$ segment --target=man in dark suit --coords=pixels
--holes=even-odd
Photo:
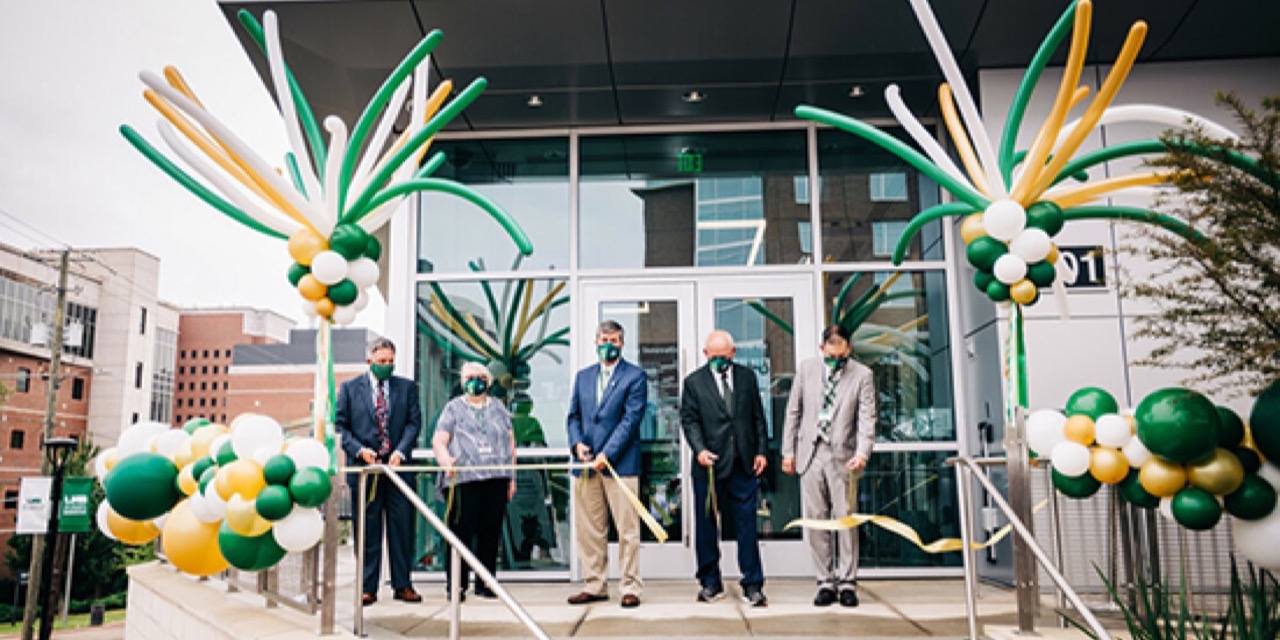
[[[724,590],[719,563],[720,557],[717,513],[712,513],[707,499],[713,474],[715,502],[720,510],[726,511],[734,520],[743,600],[751,606],[767,606],[767,599],[763,592],[764,575],[757,540],[757,505],[759,494],[758,477],[767,465],[766,450],[767,438],[765,417],[754,370],[733,363],[736,350],[732,335],[718,329],[709,335],[703,352],[709,362],[685,378],[681,397],[681,421],[686,440],[694,454],[696,462],[692,476],[695,495],[695,539],[698,568],[696,576],[701,586],[697,599],[702,602],[711,602],[723,596]]]
[[[389,339],[379,338],[371,343],[368,352],[369,371],[342,384],[337,397],[335,422],[349,466],[384,464],[395,468],[408,460],[421,428],[421,416],[418,387],[413,380],[392,375],[395,359],[395,346]],[[362,603],[367,606],[376,602],[382,562],[384,519],[394,599],[412,603],[421,602],[421,597],[412,587],[410,579],[414,510],[406,497],[389,482],[373,475],[365,508],[352,508],[357,517],[356,527],[365,526],[364,562],[362,585]],[[358,474],[349,474],[348,480],[353,500],[358,499]],[[413,473],[400,473],[408,486],[414,486]]]
[[[608,599],[607,579],[608,559],[608,519],[611,514],[619,539],[618,558],[622,607],[631,608],[639,605],[644,585],[639,574],[640,527],[638,515],[619,485],[623,483],[633,494],[638,495],[641,458],[639,427],[646,410],[648,386],[644,370],[622,359],[623,328],[611,319],[599,324],[596,335],[596,348],[599,362],[583,369],[576,375],[567,420],[569,443],[573,457],[580,462],[593,463],[594,469],[581,473],[575,471],[575,525],[578,549],[584,580],[583,590],[567,599],[570,604],[584,604]],[[610,478],[604,470],[606,460],[613,466],[619,478]]]

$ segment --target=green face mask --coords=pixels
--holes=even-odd
[[[717,356],[709,359],[708,364],[713,371],[717,373],[723,373],[729,370],[732,365],[732,360],[728,358]]]
[[[602,343],[597,345],[597,353],[600,360],[604,362],[611,362],[618,359],[621,353],[621,349],[618,345],[610,343]]]
[[[392,376],[394,369],[394,364],[370,364],[370,370],[379,381],[386,381]]]
[[[842,369],[845,365],[847,358],[845,357],[825,357],[824,359],[826,366],[834,371]]]
[[[466,393],[474,397],[483,394],[487,388],[487,382],[482,378],[477,377],[473,378],[469,378],[463,382],[463,388]]]

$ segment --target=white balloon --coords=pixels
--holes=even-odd
[[[1122,447],[1122,451],[1129,462],[1131,468],[1138,469],[1142,467],[1145,463],[1152,459],[1153,456],[1138,437],[1131,437],[1129,441]]]
[[[1052,246],[1051,238],[1044,230],[1032,227],[1025,229],[1011,241],[1009,247],[1011,252],[1028,263],[1034,263],[1044,260],[1050,253]]]
[[[352,324],[356,318],[357,312],[355,308],[351,305],[345,305],[336,307],[332,315],[333,322],[341,326],[346,326]]]
[[[190,435],[186,433],[183,429],[170,429],[154,438],[153,443],[153,450],[157,453],[171,459],[183,444],[190,440]]]
[[[303,299],[300,304],[300,307],[307,316],[309,318],[313,318],[318,317],[318,312],[315,305],[315,302]]]
[[[226,513],[227,504],[218,493],[215,486],[215,482],[212,481],[207,484],[203,493],[204,502],[209,511],[208,514],[212,519],[208,522],[215,522],[221,520],[225,517]]]
[[[998,258],[994,264],[992,271],[997,280],[1007,285],[1011,285],[1023,279],[1026,275],[1028,267],[1026,262],[1021,258],[1012,254],[1006,254]]]
[[[378,264],[368,257],[361,257],[348,263],[348,271],[347,278],[357,285],[358,288],[362,290],[374,285],[378,281],[380,274],[380,270]]]
[[[1280,493],[1280,467],[1274,462],[1268,461],[1263,463],[1257,472],[1257,475],[1269,483]]]
[[[281,452],[279,447],[274,448],[269,446],[263,446],[255,450],[251,458],[261,466],[265,466],[266,462]]]
[[[362,311],[367,307],[369,300],[369,295],[367,294],[365,289],[360,289],[356,298],[350,305],[357,311]]]
[[[346,278],[348,271],[348,265],[346,259],[342,255],[332,251],[322,251],[313,258],[311,266],[311,275],[324,285],[334,285]]]
[[[1095,440],[1097,444],[1104,446],[1120,449],[1124,448],[1133,437],[1128,420],[1118,414],[1104,414],[1095,421]]]
[[[277,544],[288,551],[297,552],[305,551],[319,542],[323,534],[323,521],[317,508],[303,508],[295,507],[291,513],[283,519],[275,522],[271,530],[273,536]]]
[[[222,433],[213,439],[210,444],[209,453],[210,457],[216,460],[218,454],[224,445],[231,439],[231,433]]]
[[[198,491],[188,498],[190,511],[195,518],[204,523],[213,523],[218,522],[221,518],[214,509],[212,505],[205,499],[203,494]]]
[[[1025,227],[1026,219],[1026,212],[1020,203],[1009,199],[1002,199],[991,203],[984,212],[983,219],[983,225],[989,235],[998,240],[1009,242],[1020,234]]]
[[[152,519],[151,522],[161,531],[163,531],[165,522],[169,513],[167,512],[157,517]]]
[[[1088,447],[1073,441],[1064,441],[1055,446],[1051,455],[1051,461],[1053,468],[1063,475],[1070,477],[1078,477],[1088,472],[1091,455]]]
[[[1059,411],[1052,409],[1041,409],[1030,414],[1026,421],[1026,437],[1029,448],[1041,458],[1049,458],[1055,446],[1066,439],[1063,430],[1067,417]]]
[[[1173,514],[1171,508],[1172,498],[1165,497],[1160,499],[1160,502],[1158,506],[1158,513],[1166,519],[1172,522],[1176,522],[1176,519]]]
[[[265,415],[248,413],[240,415],[234,420],[231,435],[232,446],[238,459],[253,460],[256,452],[261,448],[272,449],[272,454],[280,452],[283,443],[283,433],[280,425],[275,419]]]
[[[297,468],[313,467],[327,470],[330,464],[330,456],[328,451],[322,443],[312,438],[297,438],[289,442],[285,450],[285,454],[294,461]]]
[[[1280,537],[1280,507],[1272,510],[1271,514],[1259,520],[1249,521],[1237,518],[1232,522],[1233,538],[1237,550],[1255,564],[1274,572],[1280,572],[1280,544],[1276,544]]]
[[[106,500],[103,500],[98,507],[96,514],[96,523],[101,533],[112,540],[118,540],[115,535],[111,532],[108,521],[108,504]]]
[[[149,451],[149,446],[153,438],[170,429],[169,425],[151,421],[145,421],[136,423],[125,429],[116,445],[118,459],[122,459],[134,453]]]
[[[105,480],[106,476],[110,472],[106,465],[108,459],[117,453],[117,449],[113,447],[101,451],[94,461],[94,475],[101,481]]]

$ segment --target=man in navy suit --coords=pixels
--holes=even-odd
[[[573,457],[579,461],[593,464],[593,469],[576,474],[575,526],[579,556],[584,576],[584,590],[568,598],[569,604],[584,604],[608,599],[607,579],[608,559],[608,519],[610,515],[618,532],[621,605],[627,608],[639,606],[643,588],[639,573],[640,528],[638,515],[618,485],[622,483],[634,494],[638,494],[641,459],[639,431],[646,410],[648,386],[643,369],[622,359],[623,329],[617,322],[606,320],[599,325],[596,334],[597,363],[582,369],[576,376],[567,421],[569,443]],[[618,476],[616,480],[604,472],[606,460],[612,465]]]
[[[395,468],[408,460],[412,450],[416,446],[422,421],[417,384],[412,380],[392,375],[395,359],[395,346],[389,339],[379,338],[371,343],[368,352],[369,371],[342,384],[337,397],[335,422],[349,466],[384,464]],[[356,527],[365,526],[364,563],[362,585],[362,603],[367,606],[376,602],[382,562],[384,519],[394,599],[412,603],[421,602],[421,597],[412,587],[410,579],[414,511],[407,498],[389,482],[373,474],[365,509],[352,508],[357,517]],[[348,480],[353,500],[358,499],[358,474],[348,474]],[[414,473],[399,473],[409,486],[415,486]]]
[[[713,474],[715,502],[721,510],[727,511],[734,521],[743,600],[752,607],[768,606],[763,590],[764,576],[757,540],[758,477],[767,467],[766,449],[767,441],[766,424],[755,371],[732,362],[736,352],[732,336],[722,329],[709,334],[703,351],[709,362],[685,378],[681,398],[681,419],[684,435],[695,457],[692,475],[695,495],[695,542],[698,567],[696,576],[701,587],[696,599],[702,603],[720,599],[724,593],[720,567],[719,533],[716,513],[710,513],[707,500]]]

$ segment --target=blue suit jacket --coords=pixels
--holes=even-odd
[[[648,386],[644,370],[620,358],[607,386],[597,403],[596,394],[600,367],[598,363],[580,370],[576,376],[567,419],[568,437],[571,455],[578,443],[585,443],[595,453],[604,453],[620,476],[639,476],[641,465],[640,426],[646,411]]]
[[[341,384],[336,403],[335,427],[342,435],[342,446],[347,455],[348,465],[363,466],[358,454],[363,447],[378,452],[378,431],[375,406],[369,372],[365,372]],[[410,379],[394,376],[388,380],[388,394],[389,414],[387,426],[388,435],[394,451],[399,451],[406,463],[410,460],[412,449],[416,446],[422,422],[417,384]]]

